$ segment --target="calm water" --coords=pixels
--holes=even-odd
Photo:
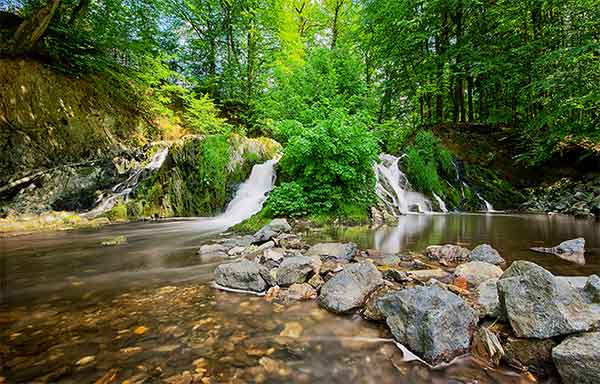
[[[327,313],[311,302],[284,306],[256,297],[215,291],[209,284],[216,264],[202,264],[195,252],[202,242],[221,235],[210,233],[201,220],[177,220],[112,226],[96,230],[60,232],[0,239],[1,310],[0,315],[0,382],[53,382],[76,383],[121,383],[162,382],[176,375],[196,374],[198,382],[219,383],[271,382],[408,383],[526,383],[527,378],[507,369],[491,369],[467,357],[447,368],[431,369],[417,362],[406,363],[385,329],[354,316],[340,317]],[[491,243],[508,260],[524,259],[533,260],[557,274],[574,275],[600,273],[600,226],[597,222],[579,221],[566,217],[502,215],[403,216],[397,227],[373,231],[362,229],[329,230],[310,233],[311,241],[334,239],[356,241],[364,248],[378,248],[387,253],[418,251],[431,244],[459,243],[470,247],[483,242]],[[589,250],[583,266],[549,255],[534,254],[526,249],[531,246],[550,245],[578,236],[585,236]],[[127,236],[127,244],[104,248],[100,242],[118,235]]]

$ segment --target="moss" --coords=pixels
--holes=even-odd
[[[119,204],[115,206],[110,210],[103,215],[103,216],[107,218],[112,222],[121,221],[125,221],[129,219],[126,205],[122,204]]]
[[[269,216],[268,212],[263,209],[263,210],[231,228],[234,231],[242,233],[254,233],[270,222],[273,218]]]
[[[465,176],[470,183],[479,190],[482,196],[493,204],[497,209],[507,209],[519,206],[525,199],[523,195],[518,191],[507,181],[503,179],[495,172],[489,168],[471,164],[465,164]]]

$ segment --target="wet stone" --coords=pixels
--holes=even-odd
[[[294,257],[289,257],[284,259],[277,270],[276,279],[277,284],[281,286],[289,286],[296,283],[302,283],[306,281],[311,273],[313,273],[320,268],[320,261],[314,258],[305,256],[296,256]]]
[[[227,264],[222,264],[217,267],[215,271],[215,279],[216,283],[224,287],[242,290],[261,292],[265,291],[269,287],[264,277],[270,273],[265,268],[254,262],[244,260],[239,262]]]
[[[499,252],[489,245],[487,244],[483,244],[474,248],[471,252],[469,258],[470,261],[477,261],[484,262],[496,265],[500,265],[505,263],[505,260],[500,256]]]
[[[471,252],[467,249],[456,245],[447,245],[437,246],[430,246],[426,248],[425,252],[425,256],[431,260],[440,262],[442,264],[458,264],[464,262],[468,260]]]
[[[320,257],[322,261],[332,260],[335,261],[348,262],[353,259],[358,251],[357,245],[353,243],[319,243],[310,247],[306,253],[307,256],[316,256]]]

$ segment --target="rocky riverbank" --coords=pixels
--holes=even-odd
[[[282,219],[276,219],[253,235],[242,236],[231,235],[201,247],[198,253],[203,260],[235,260],[220,265],[215,272],[215,286],[220,289],[252,293],[281,304],[290,304],[298,300],[316,300],[321,307],[338,314],[358,313],[365,319],[380,323],[389,329],[397,341],[408,348],[429,366],[449,363],[457,357],[470,353],[491,365],[507,364],[542,378],[561,376],[565,382],[591,383],[600,381],[600,333],[595,332],[600,326],[600,277],[592,275],[583,284],[573,283],[576,279],[557,277],[538,265],[525,261],[514,262],[508,268],[500,253],[485,243],[471,250],[455,245],[429,246],[423,254],[385,256],[374,250],[360,250],[354,243],[321,243],[310,246]],[[576,241],[576,245],[584,246],[583,241]]]

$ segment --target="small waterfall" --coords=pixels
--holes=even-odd
[[[486,200],[485,200],[481,194],[477,192],[476,194],[479,199],[484,203],[486,212],[495,212],[494,208],[491,203],[490,203]]]
[[[432,212],[432,203],[427,197],[420,193],[413,191],[405,174],[400,170],[399,163],[401,158],[386,154],[380,154],[380,161],[374,168],[377,179],[376,191],[377,195],[384,204],[389,212],[396,215],[419,212]]]
[[[433,196],[438,204],[440,210],[444,213],[448,213],[448,210],[445,203],[444,202],[436,193],[433,193]]]
[[[164,162],[169,152],[169,146],[161,148],[153,155],[148,164],[143,167],[138,168],[132,171],[131,175],[123,182],[116,185],[111,189],[112,192],[106,196],[101,196],[96,202],[95,208],[81,215],[85,217],[96,217],[110,210],[120,201],[127,201],[131,193],[138,185],[142,176],[146,177],[160,168]]]

